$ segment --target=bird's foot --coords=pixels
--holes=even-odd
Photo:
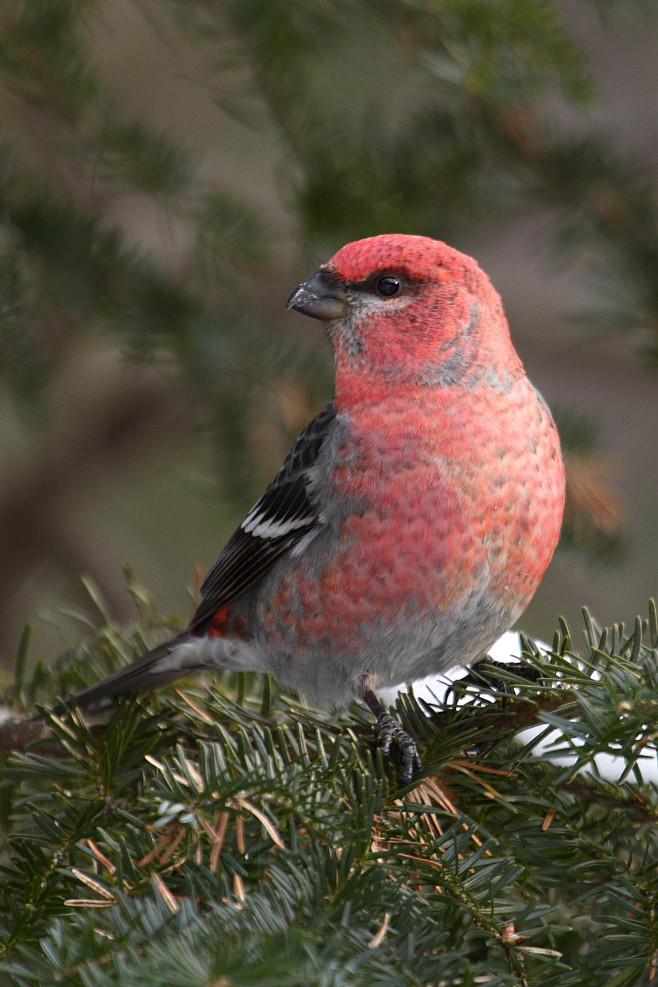
[[[387,756],[390,752],[392,741],[396,739],[401,753],[403,764],[399,778],[400,784],[407,785],[411,783],[415,772],[422,769],[422,763],[415,739],[406,732],[401,725],[391,714],[384,712],[377,717],[377,728],[380,740],[382,755]]]
[[[505,705],[515,694],[514,687],[515,683],[510,680],[505,673],[509,673],[528,682],[539,682],[543,677],[540,671],[523,662],[500,662],[485,656],[469,668],[467,675],[452,682],[448,691],[453,693],[457,696],[465,692],[469,688],[477,688],[483,692],[493,691],[502,695],[502,701]],[[500,669],[500,675],[495,674]]]
[[[478,680],[489,684],[498,691],[509,695],[513,694],[513,687],[509,680],[503,675],[499,676],[495,675],[496,670],[509,673],[528,682],[538,682],[542,677],[542,673],[525,662],[500,662],[486,656],[471,667],[471,674]]]
[[[415,772],[422,770],[422,762],[415,739],[407,733],[397,719],[385,710],[381,703],[370,689],[365,688],[362,695],[364,700],[377,718],[377,729],[380,740],[382,754],[387,757],[390,752],[392,743],[396,739],[402,758],[402,770],[399,777],[400,783],[405,786],[411,784]]]

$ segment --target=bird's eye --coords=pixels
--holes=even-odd
[[[379,294],[385,297],[391,297],[399,292],[401,285],[400,280],[392,276],[383,276],[377,283],[377,290]]]

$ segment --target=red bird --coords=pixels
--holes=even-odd
[[[267,672],[325,705],[362,698],[375,713],[385,754],[396,736],[403,755],[402,781],[409,782],[420,761],[415,743],[379,703],[374,690],[477,662],[526,608],[550,560],[559,535],[564,502],[564,474],[558,436],[550,411],[527,377],[511,341],[500,298],[474,259],[427,237],[391,234],[349,243],[291,294],[288,307],[325,322],[336,362],[336,398],[302,431],[275,478],[228,542],[204,580],[198,609],[183,633],[74,697],[82,709],[99,710],[120,698],[157,687],[196,670],[216,667]]]

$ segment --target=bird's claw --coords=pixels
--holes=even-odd
[[[487,685],[507,697],[514,695],[514,688],[508,679],[504,677],[505,673],[510,673],[529,683],[538,682],[543,677],[541,672],[524,662],[500,662],[486,656],[472,666],[467,676],[461,682],[468,682]],[[499,668],[503,674],[500,677],[495,674]]]
[[[387,757],[390,752],[393,739],[396,739],[402,756],[403,765],[399,778],[400,783],[405,786],[411,783],[415,772],[422,770],[422,761],[419,754],[416,741],[404,730],[399,722],[390,713],[384,712],[377,716],[377,727],[380,740],[380,748],[383,755]]]
[[[508,672],[529,683],[539,683],[543,677],[543,673],[524,662],[500,662],[486,656],[470,667],[466,675],[453,681],[448,690],[448,694],[452,693],[457,697],[468,688],[477,688],[485,691],[489,690],[502,694],[504,704],[514,695],[514,683],[504,676]],[[497,668],[501,670],[501,676],[496,675]]]

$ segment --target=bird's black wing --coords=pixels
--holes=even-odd
[[[265,574],[279,557],[290,550],[321,523],[317,510],[310,501],[307,490],[307,472],[313,465],[336,417],[336,410],[332,402],[312,420],[296,439],[279,472],[230,539],[207,574],[201,587],[202,600],[188,628],[193,632],[203,630],[204,625],[221,609],[240,595],[250,586]]]

